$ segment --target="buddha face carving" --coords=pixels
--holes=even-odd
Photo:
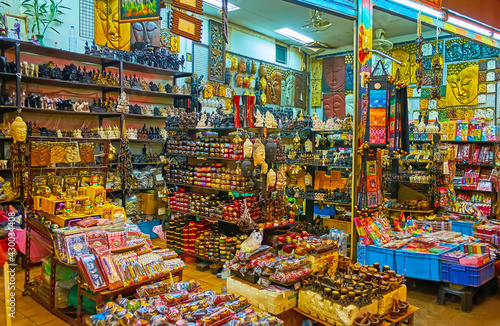
[[[337,93],[323,94],[323,110],[325,118],[336,117],[343,118],[345,115],[345,102],[344,93]]]
[[[276,171],[275,173],[273,169],[271,169],[268,171],[267,178],[267,186],[268,188],[272,188],[275,187],[276,183]]]
[[[312,151],[312,141],[308,139],[304,144],[304,148],[307,153],[313,152]]]
[[[147,45],[158,46],[160,45],[160,20],[156,21],[142,21],[131,23],[132,30],[131,39],[131,43],[135,45],[135,42],[142,42]]]
[[[273,139],[268,139],[266,144],[265,147],[266,159],[269,165],[273,164],[276,162],[277,150],[277,145],[274,141]]]
[[[276,70],[272,72],[271,76],[267,76],[267,83],[266,94],[268,103],[271,104],[280,105],[281,95],[281,72],[278,70]]]
[[[331,92],[342,91],[345,89],[345,64],[344,57],[331,57],[323,59],[324,86],[323,91],[327,92]]]
[[[248,138],[247,138],[243,146],[244,152],[244,157],[247,158],[251,158],[252,156],[252,147],[253,145],[250,139]]]
[[[256,166],[253,171],[252,176],[252,181],[253,179],[255,189],[260,190],[262,189],[262,175],[260,166]]]
[[[312,175],[309,173],[307,173],[304,178],[305,185],[308,186],[312,186]]]
[[[265,163],[265,148],[260,139],[256,139],[256,140],[253,146],[253,156],[254,164],[259,166]]]
[[[242,57],[239,62],[238,69],[240,74],[241,73],[246,73],[246,66],[247,66],[245,61]]]
[[[415,54],[408,54],[405,50],[397,50],[393,51],[392,56],[401,62],[401,66],[395,63],[391,66],[393,66],[393,75],[396,76],[397,71],[398,67],[401,75],[402,81],[408,84],[416,83],[416,77],[415,72],[418,65],[415,60]]]
[[[283,83],[284,88],[282,91],[282,105],[289,106],[294,106],[295,94],[295,77],[293,74],[289,74],[291,75],[287,77],[286,82]]]
[[[80,161],[80,157],[78,147],[79,146],[75,145],[72,144],[65,147],[65,161],[68,163],[78,162]]]
[[[252,173],[252,164],[249,159],[244,159],[246,160],[243,160],[241,168],[241,172],[242,176],[247,178],[251,177]]]
[[[13,142],[15,143],[20,142],[24,142],[26,141],[27,131],[27,125],[20,116],[17,116],[14,121],[11,125],[11,133],[13,138]]]
[[[478,105],[478,65],[470,66],[463,69],[456,75],[451,75],[447,76],[446,97],[447,106],[472,105]]]
[[[107,42],[109,48],[128,51],[130,48],[130,23],[119,23],[120,0],[98,0],[94,2],[94,22],[95,44],[104,46]]]
[[[260,67],[259,68],[259,77],[265,77],[266,73],[266,67],[265,63],[261,63]]]

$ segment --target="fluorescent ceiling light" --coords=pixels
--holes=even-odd
[[[303,44],[310,43],[314,41],[314,40],[306,36],[288,28],[281,28],[273,31],[296,41]]]
[[[443,13],[439,11],[423,5],[407,0],[393,0],[393,1],[412,8],[435,17],[439,18],[443,18],[444,14]]]
[[[486,36],[490,36],[492,35],[492,31],[488,29],[480,27],[480,26],[466,22],[465,20],[459,19],[455,17],[449,17],[447,21],[449,23],[459,27],[463,28],[482,34]]]
[[[202,0],[206,3],[210,5],[219,9],[222,9],[222,1],[220,0]],[[228,2],[228,9],[227,7],[228,12],[234,11],[240,9],[240,7]]]
[[[494,33],[493,38],[499,40],[500,40],[500,33]]]

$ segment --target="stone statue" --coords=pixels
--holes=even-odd
[[[274,140],[270,138],[269,137],[265,146],[266,158],[266,160],[269,165],[273,165],[276,161],[277,151],[277,145],[274,141]]]
[[[280,191],[281,191],[285,190],[286,186],[287,176],[286,178],[286,174],[283,163],[280,167],[280,168],[276,174],[276,189]]]
[[[264,127],[264,119],[259,109],[257,109],[255,116],[255,126],[258,127]]]
[[[200,119],[197,124],[196,128],[206,128],[207,115],[206,112],[203,112]]]

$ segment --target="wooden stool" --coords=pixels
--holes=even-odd
[[[413,326],[414,322],[414,313],[419,310],[419,308],[411,305],[409,305],[407,312],[407,313],[395,319],[390,318],[390,316],[386,316],[385,319],[387,322],[395,326],[400,326],[404,324],[408,325],[409,326]]]

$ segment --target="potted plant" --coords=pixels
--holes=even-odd
[[[39,44],[43,46],[43,38],[48,28],[52,29],[55,33],[60,34],[58,30],[53,27],[55,25],[61,25],[62,21],[58,19],[59,16],[64,14],[62,9],[71,9],[60,4],[65,0],[23,0],[21,4],[25,9],[24,14],[33,21],[31,30],[36,36]]]

